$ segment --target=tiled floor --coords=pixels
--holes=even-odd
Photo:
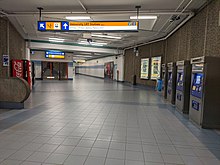
[[[180,114],[171,106],[163,101],[161,97],[153,91],[148,89],[141,89],[118,83],[82,76],[78,76],[72,81],[38,81],[29,100],[26,103],[27,110],[17,111],[11,111],[1,114],[0,123],[0,165],[15,165],[19,164],[24,165],[58,165],[62,164],[67,165],[175,165],[220,165],[220,135],[212,130],[204,130],[197,127]]]

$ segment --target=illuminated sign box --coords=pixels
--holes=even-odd
[[[141,79],[148,79],[149,77],[149,58],[143,58],[145,59],[141,59]]]
[[[39,21],[38,24],[38,31],[75,31],[73,32],[80,31],[129,31],[133,32],[138,31],[138,29],[139,23],[137,22],[73,22],[51,21]]]
[[[65,53],[64,52],[54,51],[46,51],[45,54],[45,58],[61,59],[64,59],[65,57]]]
[[[151,80],[155,80],[159,78],[160,78],[161,70],[161,57],[152,57],[151,62]]]

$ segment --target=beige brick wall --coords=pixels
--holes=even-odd
[[[22,37],[13,26],[10,22],[8,23],[8,20],[5,18],[0,18],[0,57],[1,55],[0,62],[0,77],[7,77],[8,75],[8,71],[7,67],[3,67],[2,64],[2,55],[5,54],[9,54],[10,56],[10,60],[13,59],[24,59],[25,57],[25,41]],[[9,24],[9,53],[7,52],[8,46],[7,36],[8,32],[8,26]]]
[[[132,82],[131,76],[135,73],[137,76],[137,83],[145,85],[155,85],[155,82],[148,80],[139,80],[140,70],[140,58],[144,57],[148,57],[157,56],[161,55],[163,59],[163,62],[175,62],[181,60],[189,60],[194,57],[205,56],[220,56],[220,33],[219,18],[220,4],[220,0],[214,0],[206,7],[202,10],[182,27],[165,41],[152,44],[140,47],[141,54],[138,58],[134,56],[133,50],[127,50],[125,53],[125,81]]]

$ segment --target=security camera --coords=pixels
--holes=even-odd
[[[178,16],[174,15],[174,17],[173,15],[169,21],[172,22],[176,21],[180,19],[180,16]]]
[[[91,43],[92,41],[92,39],[90,38],[86,40],[88,41],[86,42]]]

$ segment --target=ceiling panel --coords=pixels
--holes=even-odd
[[[47,41],[51,37],[64,38],[65,42],[77,44],[81,40],[85,40],[82,32],[72,32],[68,33],[52,32],[37,32],[37,22],[39,18],[37,7],[44,7],[42,18],[44,20],[66,20],[65,17],[73,15],[78,16],[87,15],[91,17],[93,21],[130,21],[130,16],[136,15],[135,5],[141,5],[140,15],[154,15],[158,16],[158,20],[140,20],[140,28],[139,32],[133,33],[108,33],[104,32],[100,34],[122,36],[121,40],[96,37],[92,37],[93,41],[100,42],[106,42],[108,47],[122,48],[157,39],[165,36],[177,26],[186,18],[189,16],[190,12],[200,8],[207,0],[131,0],[102,0],[104,1],[96,0],[40,0],[0,0],[0,9],[4,11],[15,26],[21,33],[25,39],[34,40]],[[170,23],[171,17],[180,15],[180,19]],[[180,13],[181,10],[183,14]]]
[[[104,9],[109,10],[111,6],[112,9],[130,10],[135,9],[135,6],[140,5],[141,5],[142,8],[140,9],[149,10],[156,10],[160,9],[161,10],[165,10],[176,9],[176,7],[180,4],[182,0],[114,0],[104,1],[100,2],[100,0],[81,0],[82,3],[89,9]]]
[[[65,11],[69,10],[72,11],[76,10],[78,11],[82,11],[82,9],[80,5],[77,0],[65,0],[65,2],[60,0],[1,0],[0,3],[0,7],[5,10],[10,12],[17,11],[23,12],[26,11],[38,11],[37,8],[38,7],[42,7],[49,11]]]

